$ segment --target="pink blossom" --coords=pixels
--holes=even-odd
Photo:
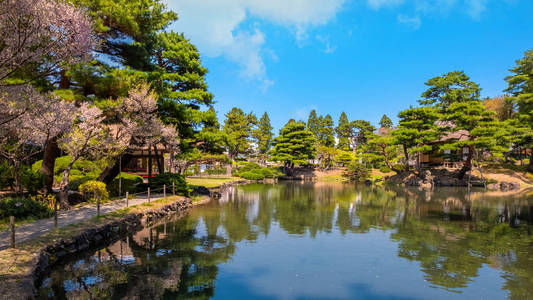
[[[69,3],[57,0],[0,0],[0,59],[0,82],[18,69],[28,64],[40,64],[45,73],[52,70],[60,63],[75,63],[85,58],[95,45],[95,40],[92,35],[90,19],[85,12]]]

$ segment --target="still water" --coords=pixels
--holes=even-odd
[[[348,183],[305,183],[256,184],[233,187],[221,199],[195,208],[184,217],[172,219],[134,233],[104,248],[89,251],[55,267],[43,281],[40,290],[41,298],[108,299],[347,299],[504,299],[533,299],[533,197],[526,193],[511,195],[499,192],[467,191],[463,189],[437,189],[432,191],[356,186]]]

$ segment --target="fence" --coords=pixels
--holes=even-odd
[[[163,185],[162,187],[153,189],[148,187],[146,191],[139,192],[130,194],[129,192],[125,192],[125,196],[119,196],[111,198],[109,201],[112,207],[111,210],[115,210],[124,207],[129,207],[130,203],[130,200],[136,199],[139,200],[146,199],[148,203],[155,198],[167,198],[167,186]],[[14,216],[10,216],[10,237],[11,235],[10,244],[11,248],[15,248],[15,235],[16,229]],[[54,206],[54,215],[53,217],[54,229],[58,229],[58,213],[57,200]],[[96,209],[96,216],[99,217],[101,208],[101,202],[99,198],[97,198]],[[175,191],[176,191],[174,183],[173,183],[170,191],[172,196],[176,195]],[[143,203],[144,201],[139,202]]]

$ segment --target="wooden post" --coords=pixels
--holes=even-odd
[[[173,181],[172,186],[172,193],[174,197],[175,195],[175,184]]]
[[[15,248],[15,218],[14,216],[10,216],[10,220],[11,236],[11,248]]]
[[[129,193],[130,192],[126,191],[126,207],[128,207],[129,203]]]
[[[163,189],[163,198],[166,198],[166,184],[164,184]]]
[[[149,203],[150,201],[150,187],[148,187],[147,192],[147,199]]]
[[[54,229],[57,229],[58,227],[58,202],[57,197],[54,202]]]
[[[99,218],[100,214],[100,196],[98,196],[97,199],[97,215]]]

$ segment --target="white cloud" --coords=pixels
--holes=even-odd
[[[453,9],[458,9],[463,11],[473,19],[479,19],[480,16],[486,9],[487,4],[489,0],[367,0],[367,5],[376,10],[383,8],[389,8],[407,5],[410,5],[417,12],[425,14],[434,13],[446,14]]]
[[[468,12],[472,18],[477,19],[480,17],[481,13],[485,11],[488,0],[466,0],[466,3],[468,8]]]
[[[169,8],[177,12],[179,17],[178,22],[171,27],[176,31],[183,32],[196,44],[202,53],[210,57],[222,56],[240,65],[241,69],[241,74],[244,78],[261,81],[263,87],[267,87],[274,83],[267,78],[264,57],[265,51],[268,57],[276,57],[272,50],[264,51],[264,45],[267,38],[257,24],[247,29],[241,28],[243,23],[251,17],[253,17],[285,27],[293,32],[299,45],[307,38],[307,31],[309,27],[325,25],[334,18],[336,14],[346,0],[206,0],[165,0]]]
[[[421,25],[421,21],[419,16],[411,17],[401,14],[400,13],[397,17],[398,23],[403,24],[414,30],[415,30],[419,29]]]
[[[320,35],[317,35],[316,38],[319,42],[323,44],[325,48],[323,51],[324,53],[329,54],[330,54],[336,51],[337,47],[336,45],[331,45],[330,40],[329,42],[329,37],[325,37]]]
[[[404,0],[367,0],[368,5],[373,8],[377,10],[383,7],[390,7],[405,3],[404,2]]]

